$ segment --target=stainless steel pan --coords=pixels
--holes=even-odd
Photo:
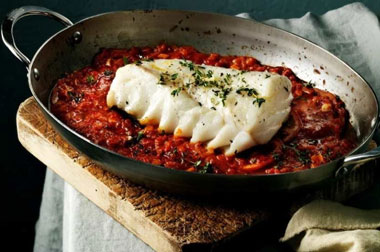
[[[3,41],[13,54],[26,65],[30,90],[41,108],[47,119],[64,138],[77,149],[108,170],[134,182],[158,189],[175,193],[199,195],[234,195],[238,193],[264,193],[293,191],[296,189],[319,185],[335,179],[351,170],[353,164],[365,162],[380,157],[380,148],[364,153],[379,124],[379,110],[376,96],[370,86],[353,69],[333,55],[315,44],[288,32],[254,21],[225,15],[187,11],[156,10],[152,11],[123,11],[102,14],[87,18],[74,24],[68,18],[42,7],[26,6],[14,10],[7,15],[1,29]],[[204,52],[216,52],[222,54],[249,55],[255,57],[265,64],[272,65],[285,65],[293,70],[300,79],[315,82],[318,88],[327,90],[340,96],[350,113],[350,120],[354,127],[361,143],[350,155],[313,169],[298,172],[275,175],[218,175],[183,172],[136,161],[117,154],[91,142],[68,127],[54,116],[48,109],[49,97],[52,88],[62,73],[70,72],[91,63],[92,57],[103,47],[115,47],[124,48],[134,46],[156,45],[163,41],[172,44],[183,45],[191,45]],[[21,18],[30,15],[44,15],[55,19],[67,26],[47,40],[38,50],[31,61],[16,47],[13,36],[13,26]]]

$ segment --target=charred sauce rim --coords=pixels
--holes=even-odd
[[[190,46],[180,46],[161,44],[153,48],[149,47],[122,49],[103,49],[95,56],[91,65],[69,74],[59,80],[52,91],[50,103],[52,113],[70,127],[95,143],[128,157],[145,162],[170,168],[192,172],[224,174],[272,174],[298,171],[313,168],[345,155],[357,146],[357,142],[348,119],[348,112],[339,97],[326,91],[315,88],[313,84],[301,80],[288,68],[262,65],[256,58],[244,56],[224,56],[214,53],[202,53]],[[186,59],[198,64],[203,64],[249,71],[267,71],[280,74],[289,78],[292,83],[293,100],[289,117],[280,130],[268,144],[257,146],[233,156],[225,156],[221,150],[206,150],[206,143],[190,143],[188,138],[174,136],[158,130],[156,126],[141,126],[135,119],[124,112],[114,108],[108,108],[106,104],[106,97],[116,71],[120,67],[127,64],[138,64],[142,61],[153,59]]]

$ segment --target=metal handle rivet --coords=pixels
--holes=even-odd
[[[77,44],[81,42],[82,38],[82,34],[78,31],[77,31],[75,32],[74,32],[72,36],[73,42]]]
[[[40,77],[39,70],[37,68],[33,68],[33,75],[34,79],[38,81]]]

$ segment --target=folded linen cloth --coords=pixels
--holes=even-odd
[[[293,216],[288,224],[285,234],[281,241],[289,241],[294,249],[298,251],[348,251],[352,252],[371,251],[380,251],[380,231],[376,229],[380,228],[380,209],[372,210],[363,210],[343,205],[335,202],[323,200],[316,200],[300,208]]]
[[[49,251],[68,251],[72,252],[87,251],[152,251],[151,248],[135,237],[126,229],[103,212],[74,189],[68,185],[64,185],[59,177],[48,169],[40,212],[40,218],[36,227],[36,234],[34,251],[38,252]],[[372,85],[380,98],[380,73],[377,69],[380,65],[380,51],[377,47],[380,43],[380,30],[377,17],[362,4],[355,3],[327,13],[319,17],[309,13],[298,19],[280,20],[280,19],[265,21],[265,23],[290,31],[313,41],[332,52],[348,63],[364,77]],[[246,13],[243,17],[250,17]]]
[[[321,16],[317,16],[309,12],[301,18],[284,20],[278,19],[270,20],[263,22],[291,32],[308,39],[326,49],[347,63],[365,79],[366,79],[375,91],[378,97],[380,97],[380,52],[379,48],[380,42],[380,28],[379,21],[376,15],[369,10],[361,3],[353,3],[335,10],[330,11]]]

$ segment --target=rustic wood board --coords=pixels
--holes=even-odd
[[[260,224],[274,219],[278,209],[261,206],[239,207],[180,198],[155,191],[133,184],[106,171],[92,162],[73,148],[57,134],[44,117],[35,100],[31,97],[20,105],[17,115],[17,124],[19,140],[26,149],[99,207],[150,246],[157,251],[181,251],[192,247],[209,249],[214,244],[236,236],[244,230],[259,229]],[[312,199],[319,198],[324,198],[342,201],[359,192],[364,190],[374,183],[376,169],[369,167],[357,169],[352,175],[321,191],[309,193],[295,200],[281,210],[289,216],[301,206]]]

